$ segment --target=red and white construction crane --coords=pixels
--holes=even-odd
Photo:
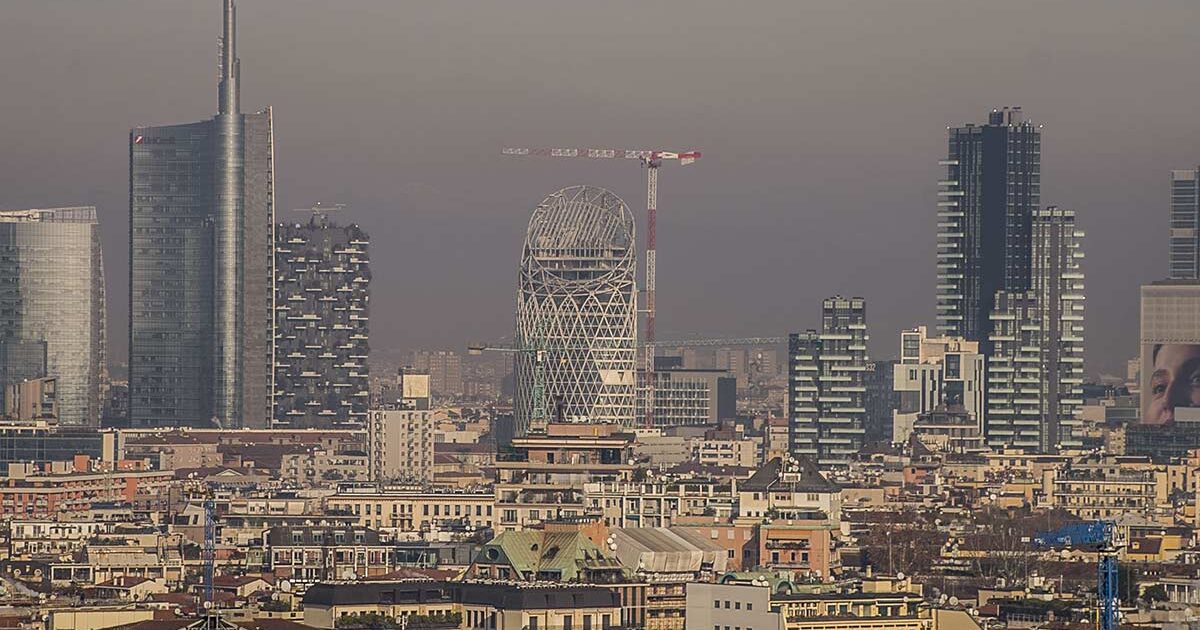
[[[699,159],[702,154],[698,151],[628,150],[561,148],[503,148],[502,154],[508,156],[603,159],[636,159],[646,168],[647,178],[646,225],[647,231],[645,261],[646,328],[644,338],[645,342],[646,406],[645,426],[649,427],[653,424],[655,384],[654,350],[656,318],[655,291],[656,259],[658,170],[664,161],[678,161],[680,165],[688,165]]]

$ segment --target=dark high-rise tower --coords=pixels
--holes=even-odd
[[[133,426],[266,426],[271,416],[273,231],[273,134],[270,108],[251,115],[239,112],[240,62],[236,55],[236,10],[233,0],[224,0],[224,35],[221,42],[218,114],[213,119],[190,124],[134,128],[130,134],[130,286],[130,415]]]
[[[948,157],[940,163],[947,168],[946,179],[940,182],[937,225],[937,317],[939,333],[980,342],[982,353],[990,355],[990,316],[998,290],[1023,291],[1030,289],[1031,220],[1040,203],[1041,130],[1025,119],[1019,107],[992,111],[986,125],[969,125],[948,129]]]
[[[316,214],[306,223],[281,223],[276,226],[276,282],[275,398],[273,426],[280,428],[365,428],[369,402],[369,244],[368,235],[356,225],[337,226],[325,216]]]
[[[987,384],[986,439],[991,448],[1015,448],[1046,453],[1082,446],[1082,422],[1074,417],[1083,403],[1084,357],[1084,276],[1081,265],[1083,232],[1076,227],[1074,212],[1052,206],[1034,213],[1031,226],[1030,287],[1025,290],[1005,290],[997,293],[993,318],[993,353],[988,362]]]
[[[1200,167],[1188,170],[1176,170],[1172,172],[1171,181],[1170,238],[1169,263],[1169,278],[1173,280],[1200,280]]]

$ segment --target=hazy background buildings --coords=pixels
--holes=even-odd
[[[524,214],[545,192],[570,182],[595,182],[639,206],[643,183],[635,168],[591,163],[502,161],[495,154],[503,144],[697,147],[706,153],[701,165],[662,173],[658,267],[659,336],[785,334],[814,301],[850,289],[886,309],[872,310],[873,357],[890,356],[896,331],[933,320],[933,283],[907,281],[929,277],[935,238],[927,220],[945,146],[944,128],[973,121],[996,104],[1021,104],[1045,128],[1043,199],[1076,208],[1089,238],[1088,274],[1113,288],[1093,294],[1088,327],[1102,338],[1131,338],[1137,326],[1136,289],[1144,280],[1165,275],[1170,170],[1195,168],[1200,125],[1193,112],[1200,92],[1192,61],[1200,56],[1192,1],[1172,0],[1145,5],[1081,1],[965,6],[960,3],[764,2],[750,10],[723,3],[546,3],[523,1],[471,7],[356,0],[335,13],[324,3],[254,0],[239,7],[244,103],[288,105],[276,113],[279,208],[306,206],[314,199],[335,198],[357,208],[349,215],[390,247],[376,252],[376,268],[390,270],[372,298],[376,313],[404,313],[373,322],[374,348],[461,348],[466,339],[491,340],[510,334],[512,269],[505,264],[524,232]],[[0,171],[5,207],[96,204],[106,244],[114,360],[125,357],[127,153],[119,131],[135,125],[205,119],[214,111],[213,7],[210,2],[115,0],[73,3],[70,12],[40,0],[10,0],[0,27],[0,54],[13,89],[0,104],[0,133],[15,156]],[[827,265],[825,247],[798,247],[792,225],[832,235],[846,259],[874,261],[869,265]],[[1089,370],[1121,374],[1130,344],[1089,347]],[[51,128],[71,139],[70,151],[32,131]],[[756,318],[741,319],[744,304],[755,304]],[[61,97],[72,85],[87,101]],[[353,112],[354,126],[330,113]],[[44,46],[47,31],[65,45]],[[420,124],[396,124],[399,114]]]

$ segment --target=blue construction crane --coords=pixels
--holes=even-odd
[[[1117,557],[1120,546],[1117,541],[1115,523],[1108,521],[1091,521],[1067,525],[1055,531],[1038,533],[1033,539],[1034,545],[1041,548],[1060,549],[1072,548],[1097,553],[1099,566],[1098,577],[1098,607],[1097,626],[1099,630],[1118,630],[1118,570]]]
[[[204,513],[204,541],[203,556],[204,576],[203,593],[204,599],[203,603],[209,614],[213,613],[215,608],[213,587],[214,581],[215,549],[216,526],[215,515],[215,504],[210,495],[203,503]]]

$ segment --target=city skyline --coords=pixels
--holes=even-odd
[[[437,7],[395,7],[372,1],[333,17],[322,7],[258,0],[241,6],[246,102],[289,104],[289,118],[276,122],[290,137],[280,148],[280,208],[307,206],[314,199],[337,199],[359,209],[351,219],[398,245],[382,253],[374,307],[385,316],[372,331],[377,351],[461,347],[468,339],[497,340],[509,332],[513,248],[519,247],[523,212],[546,191],[574,182],[607,186],[626,199],[640,200],[641,179],[632,171],[593,164],[506,163],[496,157],[504,144],[666,146],[703,149],[706,157],[693,174],[664,173],[658,269],[661,337],[786,334],[814,299],[837,292],[862,295],[877,306],[871,356],[889,357],[891,333],[934,321],[930,230],[946,127],[972,121],[995,106],[1018,105],[1045,128],[1043,203],[1077,208],[1091,244],[1087,268],[1093,289],[1089,329],[1118,342],[1088,348],[1088,373],[1119,373],[1122,361],[1136,354],[1137,286],[1166,276],[1170,171],[1194,167],[1200,130],[1185,108],[1200,88],[1182,71],[1199,46],[1181,28],[1184,5],[1167,4],[1151,12],[1067,5],[1037,8],[1038,24],[1011,31],[1021,11],[981,10],[1012,37],[951,35],[936,57],[912,35],[892,36],[831,5],[777,8],[776,24],[709,8],[688,13],[662,6],[619,33],[627,52],[604,54],[601,35],[614,19],[585,8],[559,8],[544,19],[584,24],[580,50],[547,58],[507,42],[524,27],[487,7],[468,15]],[[69,50],[42,50],[38,65],[13,63],[14,82],[28,86],[5,105],[14,111],[0,131],[28,151],[1,176],[5,208],[94,203],[104,232],[114,363],[122,359],[127,299],[122,130],[138,124],[197,119],[211,111],[211,56],[214,13],[209,3],[83,6],[62,17],[40,3],[18,2],[10,7],[0,51],[14,61],[35,47],[26,36],[51,23],[80,44]],[[532,78],[561,79],[585,59],[624,89],[650,94],[644,100],[590,105],[590,88],[574,87],[557,97],[564,107],[532,108],[546,94]],[[912,34],[973,18],[936,9],[878,8],[879,25],[897,21]],[[837,62],[814,54],[848,32],[892,46],[891,54],[846,50]],[[829,269],[829,248],[793,246],[809,226],[820,226],[821,244],[846,235],[838,252],[872,264]],[[47,124],[49,114],[69,136],[52,151],[28,144],[25,129]],[[690,29],[708,43],[662,51],[652,29]],[[52,98],[54,81],[78,78],[93,97],[87,104]],[[719,41],[717,17],[733,28],[759,28],[761,36],[737,49]],[[295,37],[317,32],[326,17],[334,53],[287,44]],[[378,116],[396,110],[423,121],[382,133]],[[416,25],[431,22],[454,28],[435,29],[444,42],[431,43]],[[733,74],[711,83],[699,71],[714,63]],[[353,123],[316,124],[323,115],[352,112]],[[80,174],[51,184],[44,174],[60,169]],[[927,97],[950,82],[970,89]],[[495,111],[510,117],[503,129],[490,124]],[[446,255],[445,264],[426,267],[416,261]],[[395,28],[403,38],[362,37]],[[752,316],[722,304],[755,304]],[[1154,32],[1155,46],[1139,46],[1141,34]],[[373,167],[355,168],[362,154],[372,155]],[[1109,78],[1120,78],[1128,89],[1110,90]],[[140,19],[171,28],[139,29]],[[407,290],[424,279],[415,301]],[[482,37],[479,21],[498,31]],[[900,217],[880,230],[881,216]],[[494,93],[494,108],[477,104]],[[507,8],[518,16],[530,4]]]

